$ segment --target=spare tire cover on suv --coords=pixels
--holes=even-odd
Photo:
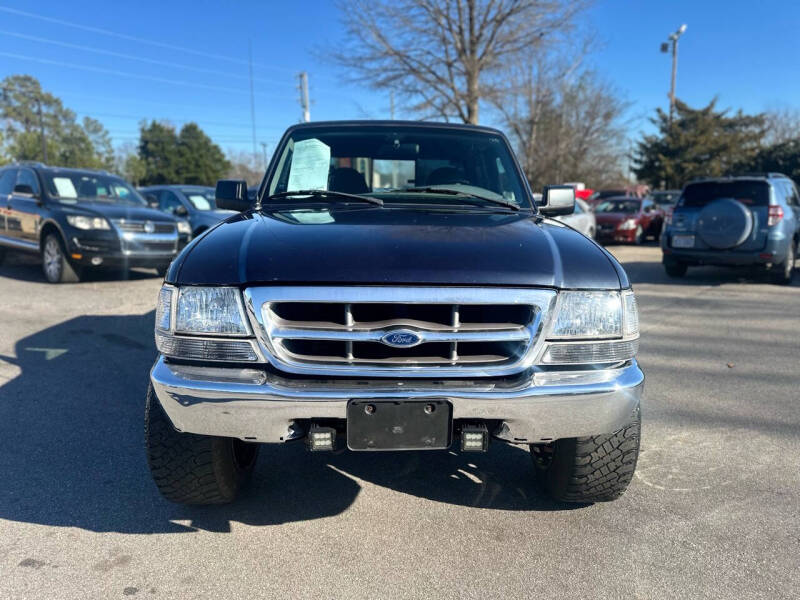
[[[753,227],[753,216],[749,209],[739,202],[730,198],[721,198],[710,203],[703,208],[698,216],[697,223],[697,233],[704,242],[714,249],[728,249],[741,245],[751,234]]]

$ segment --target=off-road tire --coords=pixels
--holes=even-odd
[[[172,502],[195,505],[228,503],[234,500],[250,477],[256,462],[259,446],[231,438],[208,436],[180,432],[175,429],[160,404],[151,386],[148,387],[145,412],[145,439],[148,463],[154,481],[161,494]]]
[[[793,279],[794,273],[795,253],[794,244],[790,242],[785,261],[779,265],[775,265],[772,269],[772,278],[774,283],[780,285],[790,285]]]
[[[67,256],[64,244],[60,236],[55,233],[49,233],[45,238],[41,249],[43,271],[45,278],[50,283],[75,283],[80,281],[81,273],[80,268],[73,266]]]
[[[679,278],[685,276],[687,271],[688,267],[685,263],[674,261],[664,262],[665,273],[670,277],[675,278]]]
[[[633,476],[639,454],[641,423],[640,410],[637,406],[629,423],[615,433],[584,437],[559,439],[549,448],[550,452],[538,453],[531,448],[538,481],[544,490],[555,500],[564,502],[585,503],[611,501],[620,497],[627,488]]]

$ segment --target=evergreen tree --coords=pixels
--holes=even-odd
[[[660,109],[652,121],[658,128],[658,134],[644,136],[638,143],[634,155],[635,166],[633,170],[640,181],[646,182],[655,187],[680,188],[691,178],[702,176],[718,176],[733,173],[740,165],[750,163],[757,153],[765,131],[765,120],[763,115],[744,115],[741,110],[729,117],[728,110],[716,111],[716,98],[705,107],[696,110],[681,101],[676,101],[675,118],[670,122],[669,115]]]
[[[0,82],[0,118],[3,122],[2,149],[0,153],[13,160],[45,160],[42,145],[42,128],[44,132],[48,163],[68,167],[111,168],[113,164],[113,152],[108,134],[102,124],[93,119],[84,119],[83,124],[77,122],[75,113],[64,106],[59,98],[43,90],[37,79],[27,75],[11,75]]]

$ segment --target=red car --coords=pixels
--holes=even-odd
[[[641,244],[649,235],[658,240],[662,228],[664,213],[650,198],[617,197],[605,199],[595,207],[596,227],[596,239],[601,242],[616,242]]]

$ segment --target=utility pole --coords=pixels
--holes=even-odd
[[[666,54],[669,50],[669,46],[671,41],[672,64],[671,79],[671,84],[669,98],[670,102],[669,109],[669,123],[671,124],[674,116],[675,106],[675,92],[676,84],[677,62],[678,40],[681,35],[686,31],[688,25],[684,24],[668,37],[669,41],[661,44],[661,51]]]
[[[43,163],[47,164],[48,159],[47,154],[47,149],[45,131],[43,117],[41,98],[37,96],[37,102],[40,131],[41,144],[42,148]]]
[[[303,71],[299,75],[300,102],[303,114],[302,121],[305,122],[309,122],[310,120],[309,93],[307,72]]]
[[[262,149],[263,155],[263,163],[264,169],[266,169],[267,163],[267,145],[265,142],[261,142]]]
[[[254,92],[253,72],[252,55],[252,41],[248,39],[249,74],[250,88],[251,122],[252,128],[253,156],[254,165],[257,164],[258,159],[256,137],[255,111]]]
[[[390,119],[393,120],[395,119],[395,109],[394,92],[392,89],[390,92]]]

